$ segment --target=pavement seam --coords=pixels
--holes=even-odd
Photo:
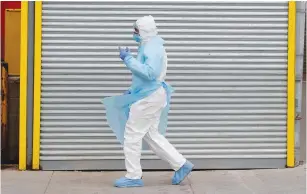
[[[52,178],[54,173],[54,170],[51,175],[45,190],[44,193],[45,194],[46,194],[46,193],[48,189]]]
[[[254,190],[247,185],[241,175],[237,172],[234,172],[232,173],[239,182],[243,183],[243,185],[246,189],[250,191],[254,194],[256,192]]]
[[[192,194],[195,194],[195,192],[192,186],[192,183],[189,177],[187,177],[191,191],[192,191]]]

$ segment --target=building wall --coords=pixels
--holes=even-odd
[[[19,148],[18,150],[19,142],[19,87],[20,83],[19,80],[17,80],[9,79],[8,84],[9,84],[8,109],[8,147],[7,162],[11,163],[12,164],[17,164],[18,162],[18,154]]]
[[[5,25],[4,52],[5,52],[4,61],[8,63],[9,66],[8,73],[10,77],[15,76],[19,76],[20,74],[20,48],[21,28],[20,30],[21,24],[21,10],[19,9],[10,9],[5,11]]]
[[[4,53],[4,49],[5,41],[4,43],[5,33],[5,10],[8,9],[20,9],[21,7],[21,2],[19,1],[1,1],[1,59],[4,59],[5,51]]]
[[[9,87],[8,96],[8,148],[6,156],[7,157],[5,161],[9,163],[17,163],[18,161],[18,144],[19,116],[19,79],[13,78],[9,78],[8,83],[8,89]],[[4,59],[5,51],[5,10],[8,9],[20,9],[21,7],[21,2],[19,1],[1,1],[1,59]]]

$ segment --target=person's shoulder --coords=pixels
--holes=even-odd
[[[164,41],[163,39],[159,37],[155,37],[146,44],[144,49],[145,53],[149,53],[147,52],[153,53],[157,53],[164,52],[165,48],[164,47]]]

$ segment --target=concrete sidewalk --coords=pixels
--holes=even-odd
[[[224,194],[250,194],[254,193],[259,194],[306,194],[306,170],[305,165],[290,169],[262,170],[215,171],[195,171],[179,186],[174,186],[170,185],[173,172],[144,172],[144,176],[145,187],[141,188],[121,189],[113,188],[113,181],[124,174],[124,172],[58,172],[28,171],[22,172],[14,170],[2,170],[2,194],[133,194]]]

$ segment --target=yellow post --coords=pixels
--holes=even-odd
[[[36,1],[35,4],[35,42],[34,49],[35,47],[34,54],[34,105],[33,120],[34,118],[33,125],[33,149],[32,168],[35,169],[39,169],[40,165],[40,116],[41,108],[40,110],[41,104],[41,52],[41,48],[42,40],[41,42],[42,34],[42,2],[40,1]]]
[[[295,107],[295,61],[296,53],[295,49],[296,43],[296,2],[292,1],[289,2],[288,15],[288,68],[287,95],[287,150],[287,167],[294,167],[295,163]]]
[[[20,50],[20,97],[19,130],[19,170],[26,170],[26,147],[27,119],[27,60],[28,32],[28,2],[26,1],[22,1],[21,4],[21,27]]]

